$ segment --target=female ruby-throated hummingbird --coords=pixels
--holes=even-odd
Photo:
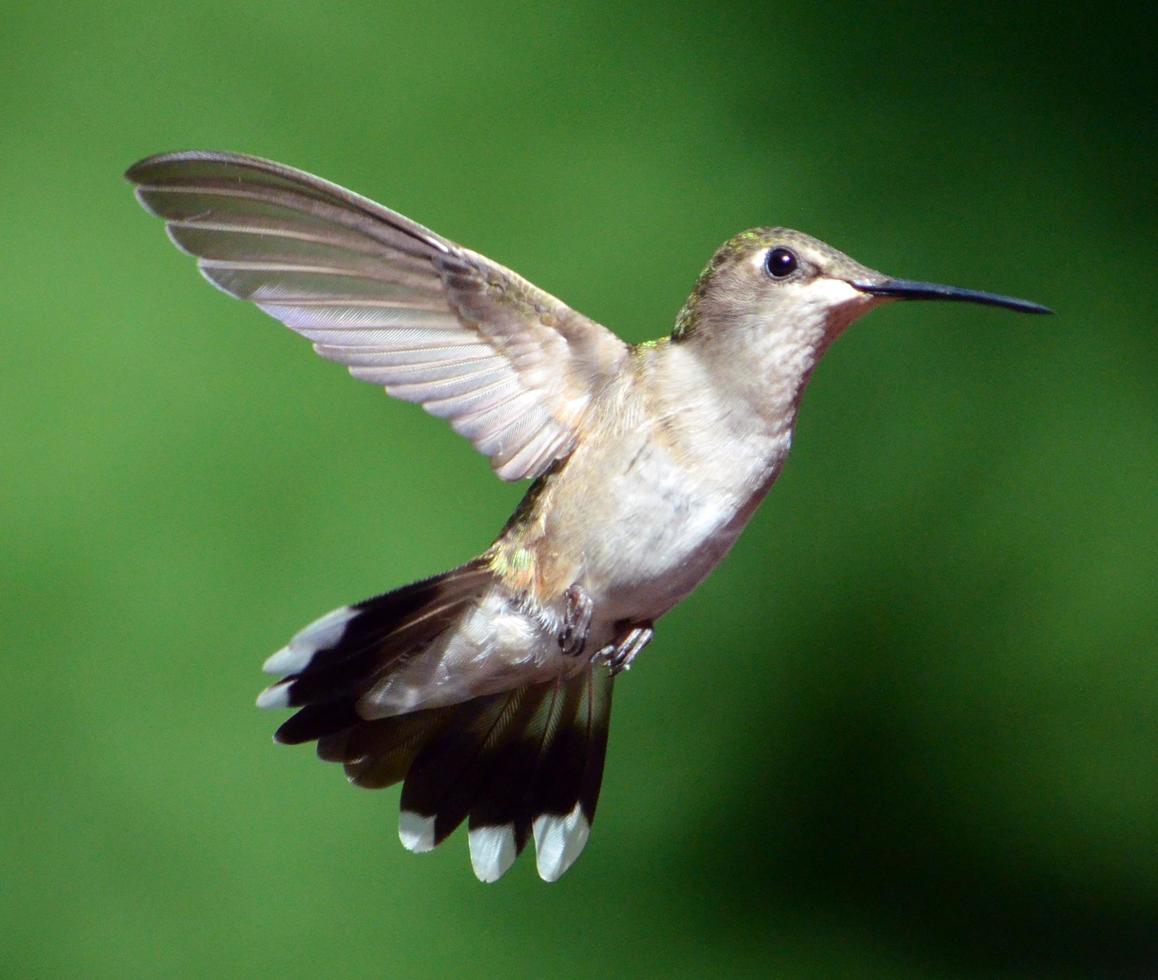
[[[400,837],[412,852],[428,851],[468,819],[471,863],[481,881],[498,880],[533,836],[540,876],[554,881],[568,869],[586,844],[602,777],[614,679],[652,639],[654,623],[698,586],[728,551],[785,464],[802,391],[822,353],[853,321],[885,301],[911,299],[957,300],[1040,314],[1050,310],[1030,302],[986,293],[887,277],[802,233],[780,228],[749,229],[723,244],[702,274],[668,338],[633,346],[503,267],[357,194],[300,171],[256,158],[225,153],[185,152],[150,157],[126,172],[144,208],[166,221],[169,235],[214,285],[276,317],[354,375],[445,419],[486,455],[502,480],[535,480],[491,548],[457,569],[322,616],[269,658],[263,669],[282,678],[259,695],[259,707],[299,709],[276,732],[279,743],[315,742],[321,759],[343,763],[352,783],[379,788],[402,781]]]

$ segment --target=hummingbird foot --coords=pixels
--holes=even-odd
[[[579,656],[583,651],[589,634],[594,605],[593,600],[579,584],[573,584],[564,592],[565,604],[563,625],[558,635],[558,642],[563,656]]]
[[[607,665],[612,676],[629,669],[637,656],[654,638],[654,630],[650,622],[633,627],[615,644],[609,644],[596,654],[596,659],[602,659]]]

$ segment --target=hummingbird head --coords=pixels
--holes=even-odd
[[[725,330],[735,321],[753,319],[761,323],[764,331],[817,332],[828,343],[859,317],[884,301],[924,299],[979,303],[1032,313],[1050,313],[1050,309],[1032,302],[969,289],[891,277],[864,266],[838,250],[804,233],[784,228],[757,228],[740,233],[718,248],[676,321],[675,340],[684,340],[703,330]]]
[[[1032,313],[1050,313],[1050,309],[1028,301],[961,288],[890,277],[862,265],[840,251],[806,234],[786,228],[757,228],[740,233],[721,246],[706,267],[678,317],[672,339],[678,343],[686,341],[733,364],[749,364],[751,380],[774,373],[776,379],[798,389],[828,345],[854,321],[884,301],[924,299],[979,303]]]

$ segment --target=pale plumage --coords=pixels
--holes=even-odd
[[[172,241],[195,258],[206,279],[231,295],[252,302],[313,342],[319,355],[346,365],[352,375],[444,418],[491,460],[499,476],[510,481],[535,476],[570,451],[594,395],[627,356],[627,345],[606,330],[506,269],[373,202],[307,174],[261,160],[234,154],[174,153],[143,160],[127,173],[144,207],[166,221]]]

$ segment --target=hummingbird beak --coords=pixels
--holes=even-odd
[[[862,292],[881,297],[905,300],[935,300],[965,302],[1001,307],[1025,313],[1048,314],[1054,312],[1045,306],[1025,300],[979,291],[939,284],[902,279],[882,278],[874,281],[854,281],[850,284]]]

